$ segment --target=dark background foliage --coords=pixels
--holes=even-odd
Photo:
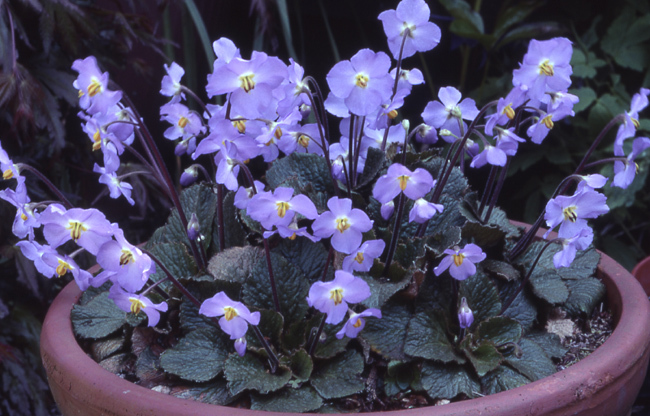
[[[166,101],[158,94],[164,63],[177,62],[186,69],[185,84],[200,93],[212,64],[211,42],[223,36],[232,39],[246,58],[256,48],[286,60],[291,56],[320,82],[336,61],[349,58],[361,48],[388,51],[378,13],[396,6],[397,0],[252,0],[248,1],[162,0],[143,2],[132,0],[0,0],[0,127],[2,146],[16,161],[28,163],[40,169],[79,207],[98,207],[127,230],[127,236],[134,244],[148,239],[153,229],[163,222],[170,208],[155,186],[144,179],[134,182],[136,208],[110,199],[91,172],[96,158],[77,118],[76,93],[71,85],[77,74],[69,68],[74,60],[93,54],[112,78],[133,100],[156,137],[163,136],[157,108]],[[433,20],[442,30],[442,43],[433,51],[407,59],[404,68],[419,67],[425,74],[428,84],[416,88],[403,112],[415,124],[426,102],[436,98],[439,87],[453,85],[476,100],[480,106],[505,94],[511,86],[511,70],[517,67],[531,38],[569,37],[574,43],[574,91],[581,99],[572,122],[557,125],[543,146],[523,145],[512,165],[509,179],[498,203],[512,219],[533,222],[563,176],[571,173],[584,152],[609,118],[628,109],[630,97],[642,86],[650,87],[650,7],[647,0],[608,1],[578,0],[573,1],[547,0],[499,1],[429,0]],[[54,413],[39,363],[37,343],[40,324],[49,303],[64,281],[46,281],[16,250],[10,224],[16,210],[8,204],[0,203],[0,346],[0,366],[3,376],[0,386],[0,414],[43,415]],[[639,177],[632,186],[634,199],[607,189],[613,213],[596,222],[597,246],[629,268],[650,253],[649,218],[650,193],[646,184],[648,158],[640,163]],[[30,191],[33,200],[51,199],[49,192],[30,175]],[[171,157],[166,161],[177,177],[186,161]],[[597,154],[598,158],[610,156],[613,131]],[[475,188],[480,190],[483,172],[469,173]],[[162,143],[163,153],[173,155],[171,143]],[[642,119],[640,134],[647,135],[650,125]],[[135,160],[127,159],[131,170],[139,169]]]

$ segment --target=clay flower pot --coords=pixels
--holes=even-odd
[[[636,265],[632,271],[633,276],[638,280],[648,296],[650,296],[650,257],[646,257],[640,262]]]
[[[601,253],[598,275],[606,286],[609,305],[615,317],[616,327],[610,338],[587,358],[558,373],[518,388],[481,398],[439,406],[389,412],[391,416],[496,415],[577,415],[618,416],[628,414],[645,378],[650,356],[650,302],[635,278],[611,258]],[[57,296],[46,317],[41,337],[41,354],[53,395],[63,414],[88,416],[107,415],[176,416],[181,415],[222,416],[237,416],[244,415],[269,416],[282,414],[211,405],[177,398],[138,386],[105,370],[83,352],[75,340],[70,321],[70,310],[82,294],[73,281]]]

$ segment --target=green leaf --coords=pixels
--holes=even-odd
[[[463,0],[441,0],[440,2],[454,18],[463,23],[460,33],[453,31],[462,36],[470,37],[471,34],[484,34],[484,25],[480,14],[473,10],[467,2]]]
[[[223,406],[229,404],[235,399],[228,389],[226,380],[219,378],[213,382],[189,387],[181,386],[173,388],[170,394],[175,397]]]
[[[537,380],[555,373],[556,369],[552,361],[545,353],[543,348],[533,341],[523,338],[517,344],[522,352],[521,357],[517,357],[514,353],[505,358],[505,362],[507,363],[532,381]]]
[[[178,344],[162,353],[160,357],[161,366],[167,372],[178,376],[186,380],[198,382],[202,382],[212,380],[224,370],[224,362],[228,356],[228,351],[232,351],[232,346],[226,343],[223,337],[216,328],[203,328],[191,332],[179,340]]]
[[[267,340],[276,345],[279,343],[281,336],[284,321],[282,315],[272,310],[260,310],[260,321],[257,327]],[[260,352],[264,350],[264,348],[253,331],[249,331],[246,336],[247,340],[247,344],[249,348],[253,348]]]
[[[422,390],[420,376],[421,376],[421,372],[416,362],[403,363],[403,362],[393,360],[388,363],[386,374],[384,377],[384,391],[387,396],[393,396],[409,389],[416,390]]]
[[[384,268],[384,264],[377,261],[370,272],[372,276],[359,273],[358,277],[365,281],[370,288],[371,296],[360,303],[369,308],[377,308],[381,309],[388,299],[396,293],[404,288],[412,281],[414,274],[419,273],[423,273],[419,270],[404,270],[400,265],[395,263],[391,264],[389,273],[387,278],[383,277],[373,277],[383,272]]]
[[[308,195],[315,193],[324,193],[329,195],[335,193],[331,179],[331,174],[323,157],[317,154],[299,153],[294,152],[289,156],[276,160],[266,174],[267,181],[272,189],[279,187],[289,187],[294,189],[295,193],[300,193]]]
[[[292,354],[290,357],[284,357],[281,361],[282,364],[290,369],[296,382],[303,382],[308,381],[313,370],[313,362],[310,356],[304,349],[300,349]]]
[[[251,409],[285,413],[289,412],[296,413],[310,412],[319,409],[323,404],[323,400],[313,388],[307,385],[304,385],[299,388],[295,388],[287,387],[279,391],[269,395],[251,394]]]
[[[121,328],[126,322],[126,313],[118,308],[112,300],[108,298],[108,292],[103,292],[95,297],[86,304],[82,306],[74,305],[71,314],[71,320],[74,331],[77,336],[88,339],[98,339],[109,335]]]
[[[515,281],[520,279],[521,275],[520,271],[515,268],[509,263],[503,261],[487,259],[482,262],[482,265],[487,272],[497,277],[506,281]]]
[[[645,70],[650,62],[650,53],[646,42],[650,37],[650,15],[637,16],[633,8],[627,6],[623,11],[611,24],[601,42],[601,47],[603,51],[611,55],[618,64],[624,67],[639,71]]]
[[[382,319],[367,319],[365,329],[360,333],[359,337],[367,341],[373,350],[380,354],[392,359],[405,360],[404,349],[407,328],[411,315],[404,304],[390,301],[382,308]]]
[[[213,247],[215,251],[222,251],[228,248],[242,246],[246,245],[246,232],[242,226],[239,214],[240,212],[238,208],[234,205],[234,192],[227,192],[224,198],[223,206],[224,238],[224,248],[219,247],[218,225],[218,216],[214,215],[214,220],[212,234]]]
[[[186,245],[179,243],[161,243],[148,248],[148,251],[164,265],[167,269],[177,280],[182,279],[191,279],[199,272],[193,258],[189,253]],[[168,277],[159,266],[152,278],[155,282]]]
[[[523,21],[532,13],[542,5],[537,2],[517,2],[519,3],[512,4],[507,7],[502,8],[497,18],[494,29],[494,36],[498,38],[507,32],[511,27],[520,25],[519,24]]]
[[[586,55],[581,49],[575,48],[572,55],[571,64],[573,71],[573,76],[584,78],[593,78],[597,73],[596,69],[605,65],[605,61],[597,58],[595,54],[591,51],[587,51]]]
[[[478,344],[475,343],[472,334],[468,334],[463,340],[460,345],[465,355],[469,360],[479,377],[483,377],[484,375],[500,366],[503,358],[493,343],[489,341],[484,341]]]
[[[545,354],[549,357],[559,358],[563,357],[566,353],[568,349],[567,347],[563,346],[561,341],[558,335],[550,333],[543,331],[528,333],[525,338],[536,343],[538,345],[543,349]]]
[[[378,176],[381,170],[385,168],[386,158],[384,153],[379,149],[370,146],[367,151],[367,155],[362,175],[358,179],[356,189],[365,186]]]
[[[573,110],[577,114],[589,107],[592,103],[596,100],[597,96],[594,90],[589,87],[582,87],[575,89],[569,89],[569,93],[576,95],[579,99],[579,102],[574,105]]]
[[[498,346],[508,343],[515,343],[519,341],[523,333],[523,330],[520,324],[516,321],[510,318],[501,316],[497,316],[481,322],[475,332],[475,335],[478,342],[485,340],[490,340],[497,346]]]
[[[567,286],[563,280],[559,278],[559,276],[549,273],[545,274],[537,273],[533,272],[533,274],[529,279],[534,294],[541,299],[542,299],[551,304],[560,304],[564,302],[568,299],[569,293]]]
[[[300,269],[311,283],[321,279],[324,268],[328,257],[328,253],[321,243],[315,243],[306,238],[299,237],[294,240],[284,239],[273,251],[286,259],[287,261]]]
[[[319,341],[316,346],[314,353],[314,357],[319,358],[331,358],[345,351],[350,339],[351,338],[345,337],[338,339],[335,335],[343,328],[344,322],[342,322],[336,325],[330,325],[326,324],[324,328]],[[311,331],[316,331],[323,316],[315,315],[307,327],[307,335],[311,334]]]
[[[484,389],[487,394],[494,394],[524,385],[530,382],[525,376],[506,366],[502,366],[500,367],[481,378],[481,383]]]
[[[264,394],[278,390],[285,386],[291,377],[291,372],[286,367],[279,367],[273,375],[264,363],[257,357],[252,354],[247,354],[242,357],[236,354],[231,354],[225,362],[224,372],[225,376],[228,381],[228,387],[234,396],[245,390],[252,390]]]
[[[522,290],[512,302],[506,311],[504,311],[503,316],[506,316],[516,320],[521,324],[525,331],[529,330],[533,325],[537,318],[537,307],[533,301],[532,295],[530,295],[528,290]],[[513,281],[502,287],[501,292],[502,299],[507,300],[512,296],[520,285],[520,281]]]
[[[277,254],[271,253],[271,260],[275,283],[280,305],[280,312],[284,318],[285,325],[303,320],[308,308],[306,300],[309,290],[309,283],[301,270]],[[242,295],[242,302],[250,306],[262,309],[275,309],[266,258],[259,260],[254,267],[250,277],[243,286]]]
[[[362,355],[354,350],[349,350],[344,354],[334,359],[323,363],[319,368],[315,369],[310,381],[312,385],[324,399],[330,399],[348,396],[363,391],[365,386],[364,380],[360,375],[364,369],[364,363]]]
[[[452,399],[462,394],[472,398],[476,397],[481,395],[481,387],[475,376],[469,373],[464,366],[449,364],[444,365],[429,362],[423,363],[421,381],[423,387],[431,398],[438,399]]]
[[[207,270],[216,279],[230,282],[234,282],[240,285],[244,283],[253,270],[255,265],[262,259],[264,255],[263,251],[259,248],[251,246],[246,246],[242,247],[233,247],[225,250],[217,254],[209,260]]]
[[[466,361],[463,357],[457,354],[454,346],[450,341],[446,330],[448,326],[444,313],[439,310],[426,310],[429,308],[421,308],[410,320],[404,347],[404,352],[410,356],[445,362],[445,363],[452,362],[462,364]]]
[[[589,315],[601,300],[605,294],[605,286],[601,281],[595,278],[588,278],[577,280],[567,280],[566,283],[569,289],[570,294],[564,306],[564,308],[570,316]]]

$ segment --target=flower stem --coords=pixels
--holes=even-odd
[[[56,196],[68,209],[73,208],[74,205],[70,202],[56,186],[46,177],[38,170],[32,166],[22,163],[18,164],[19,170],[24,169],[31,172],[41,180]]]
[[[274,305],[275,310],[279,313],[281,313],[279,299],[275,282],[273,271],[271,258],[270,247],[268,243],[268,239],[264,238],[264,242],[265,254],[271,287],[272,294]]]
[[[401,226],[402,217],[406,199],[403,193],[400,193],[398,200],[398,207],[397,212],[395,218],[395,224],[393,229],[393,233],[390,244],[383,273],[384,278],[385,277],[389,269],[393,259],[399,237],[400,230]]]

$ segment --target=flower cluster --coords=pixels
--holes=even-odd
[[[23,172],[31,167],[14,163],[0,146],[0,165],[4,180],[15,180],[16,187],[0,190],[0,197],[17,207],[12,232],[22,240],[16,244],[47,278],[71,274],[82,290],[106,285],[109,297],[124,313],[145,314],[150,326],[180,322],[184,338],[195,340],[209,332],[194,331],[202,324],[228,338],[230,369],[237,367],[246,353],[267,363],[269,372],[292,372],[292,388],[302,384],[322,360],[338,356],[346,349],[384,355],[382,360],[403,360],[418,371],[453,361],[458,368],[472,367],[468,380],[495,370],[504,360],[500,345],[515,345],[520,339],[497,342],[475,333],[480,321],[505,322],[512,327],[502,333],[520,334],[533,323],[504,313],[522,291],[543,251],[556,242],[562,248],[553,254],[554,267],[570,267],[579,250],[588,250],[595,235],[587,222],[609,211],[605,195],[599,191],[610,179],[598,174],[584,175],[585,163],[559,185],[538,223],[545,219],[550,232],[559,226],[558,236],[516,267],[502,266],[529,249],[535,226],[521,240],[506,220],[492,215],[509,164],[521,145],[540,146],[556,124],[573,115],[577,97],[569,93],[572,46],[568,39],[533,40],[512,78],[513,88],[502,98],[479,109],[475,101],[449,85],[438,89],[438,99],[426,104],[417,127],[399,113],[414,87],[425,82],[420,70],[403,68],[404,59],[436,47],[441,35],[424,0],[402,0],[396,8],[380,14],[390,54],[365,49],[334,65],[325,78],[330,92],[325,96],[299,64],[256,51],[244,58],[233,41],[222,37],[212,44],[216,58],[204,92],[222,104],[208,104],[181,83],[185,70],[175,62],[165,66],[160,93],[170,99],[158,112],[166,127],[162,137],[174,143],[177,157],[192,164],[179,176],[184,189],[180,195],[145,124],[122,91],[110,89],[108,74],[101,71],[94,56],[74,62],[81,118],[93,150],[101,151],[102,164],[93,168],[114,199],[122,195],[132,205],[131,187],[120,174],[125,148],[135,152],[175,206],[167,223],[159,229],[145,247],[129,243],[122,229],[96,208],[75,208],[57,191],[58,202],[31,203]],[[640,111],[647,106],[650,90],[643,89],[632,98],[631,110],[615,119],[621,122],[614,144],[613,185],[626,189],[634,179],[637,160],[650,145],[650,138],[636,137],[627,156],[622,142],[635,135]],[[462,170],[487,166],[492,169],[480,201],[462,176]],[[82,250],[93,256],[102,270],[93,276],[73,260]],[[477,364],[476,350],[480,342],[495,362]],[[220,362],[212,377],[234,377]],[[506,283],[495,285],[490,274],[508,274]],[[434,334],[440,347],[432,348],[422,334]],[[269,167],[261,174],[250,168],[251,161]],[[397,334],[384,337],[376,333],[384,327]],[[550,303],[540,289],[530,294]],[[196,101],[202,110],[191,110],[189,99]],[[295,369],[307,360],[309,371]],[[530,266],[523,279],[518,270]],[[203,175],[207,184],[193,184]]]

